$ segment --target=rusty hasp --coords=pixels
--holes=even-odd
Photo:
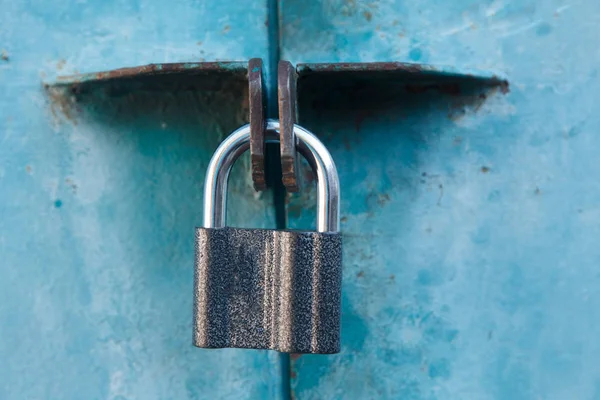
[[[248,68],[249,96],[250,146],[253,184],[256,191],[266,190],[265,161],[265,138],[264,134],[266,126],[266,121],[265,117],[266,111],[266,106],[265,91],[263,87],[263,64],[262,59],[258,58],[249,59]]]
[[[298,160],[296,148],[297,143],[294,132],[294,125],[297,120],[296,91],[297,79],[297,74],[293,65],[288,61],[280,61],[278,65],[278,96],[279,116],[281,129],[280,136],[280,150],[282,170],[282,181],[287,190],[291,192],[298,192],[300,188],[300,180],[298,177]]]
[[[449,67],[440,67],[424,64],[417,64],[398,62],[374,62],[370,63],[302,63],[297,65],[298,84],[303,93],[307,91],[318,91],[326,95],[344,88],[355,94],[357,90],[368,90],[372,88],[387,93],[396,93],[400,90],[416,94],[430,91],[438,91],[443,94],[458,95],[475,87],[485,89],[499,88],[503,94],[509,91],[509,85],[507,80],[487,71],[467,70],[459,70]]]
[[[111,92],[115,90],[123,92],[128,91],[133,92],[140,89],[159,90],[166,90],[170,88],[178,88],[190,90],[210,91],[219,90],[233,82],[238,83],[246,80],[247,68],[247,62],[200,62],[151,64],[140,66],[123,68],[112,70],[71,75],[58,77],[55,82],[50,82],[47,86],[68,88],[73,94],[77,95],[94,88],[104,88]]]

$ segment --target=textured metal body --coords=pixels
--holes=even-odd
[[[196,256],[194,292],[194,345],[206,348],[222,348],[227,347],[269,349],[293,353],[335,353],[340,351],[340,308],[342,259],[340,234],[302,231],[286,231],[228,228],[196,228]]]

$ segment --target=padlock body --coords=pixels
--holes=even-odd
[[[340,351],[340,333],[342,242],[340,234],[305,231],[225,228],[196,228],[196,246],[194,292],[194,346],[206,348],[237,348],[270,349],[292,353],[335,353]]]

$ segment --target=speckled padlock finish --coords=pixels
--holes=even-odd
[[[324,233],[305,231],[290,231],[232,228],[196,228],[196,248],[194,308],[194,346],[206,348],[239,348],[270,349],[292,353],[337,353],[340,349],[341,270],[342,266],[341,235],[337,233]]]

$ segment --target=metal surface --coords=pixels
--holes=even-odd
[[[457,68],[446,66],[441,66],[412,62],[398,62],[388,61],[386,62],[324,62],[302,63],[297,63],[297,72],[300,76],[317,73],[349,73],[366,74],[373,73],[385,78],[393,75],[409,73],[415,75],[431,75],[464,76],[471,77],[475,79],[485,79],[493,81],[504,81],[498,74],[485,70],[481,70],[465,68]]]
[[[261,58],[252,58],[248,63],[249,101],[250,148],[251,158],[251,171],[253,184],[256,191],[260,191],[266,189],[265,163],[265,152],[266,106],[266,89],[263,83],[263,63]]]
[[[227,185],[231,168],[240,155],[250,147],[250,125],[245,125],[227,137],[216,150],[206,173],[204,199],[204,228],[196,228],[196,243],[194,329],[194,344],[199,347],[212,348],[232,347],[276,350],[293,353],[334,353],[339,351],[341,280],[342,265],[341,250],[341,236],[338,231],[339,221],[339,183],[336,168],[328,151],[314,135],[299,126],[293,126],[299,142],[298,147],[317,175],[318,199],[317,232],[225,228]],[[271,140],[278,139],[280,123],[269,119],[267,123],[267,137]]]
[[[340,350],[340,312],[342,257],[342,239],[340,233],[331,233],[225,228],[196,228],[196,246],[194,328],[194,345],[206,348],[232,347],[277,350],[282,352],[331,354]]]
[[[178,75],[182,74],[187,76],[196,75],[212,75],[224,72],[241,77],[246,73],[247,62],[189,62],[185,63],[177,62],[173,63],[150,64],[141,66],[121,68],[115,70],[60,76],[56,77],[56,85],[66,85],[117,80],[139,79],[145,77],[158,77],[166,75]]]
[[[510,93],[492,92],[481,98],[452,90],[416,89],[375,103],[364,97],[347,110],[304,87],[334,78],[306,77],[298,116],[305,127],[314,128],[337,161],[343,193],[344,269],[342,353],[328,357],[292,356],[291,385],[296,399],[438,399],[558,400],[600,398],[600,324],[599,232],[600,120],[597,109],[600,80],[598,46],[600,11],[597,0],[551,0],[279,1],[280,18],[267,14],[267,4],[258,0],[158,2],[147,0],[16,0],[3,2],[0,35],[0,299],[0,398],[289,399],[282,389],[288,384],[277,353],[238,350],[198,351],[190,345],[192,226],[201,223],[202,176],[215,147],[226,134],[247,120],[239,91],[187,92],[184,78],[179,94],[148,92],[129,102],[131,91],[104,98],[113,111],[91,119],[96,104],[61,113],[71,96],[48,96],[39,84],[63,75],[153,63],[264,58],[267,69],[276,70],[277,54],[301,68],[300,63],[368,62],[392,60],[439,65],[438,71],[488,71],[510,81]],[[273,207],[267,192],[255,194],[250,177],[250,159],[243,157],[231,173],[228,220],[231,225],[274,226]],[[315,191],[309,187],[289,197],[289,227],[313,227]],[[282,47],[269,40],[266,30],[272,28]],[[356,75],[339,72],[357,82]]]
[[[300,83],[303,87],[308,83],[324,87],[321,91],[326,92],[340,87],[357,86],[363,89],[367,87],[377,87],[389,93],[397,90],[397,85],[401,84],[404,89],[417,93],[427,91],[437,91],[443,94],[459,95],[470,87],[489,88],[498,88],[504,93],[509,92],[509,82],[502,74],[466,69],[457,69],[416,63],[396,62],[377,62],[349,63],[302,63],[297,65],[297,72]]]
[[[204,173],[214,150],[225,135],[248,120],[245,103],[247,62],[242,64],[239,80],[227,72],[211,74],[213,80],[224,83],[220,76],[236,81],[217,90],[204,91],[188,90],[190,80],[209,84],[210,79],[181,75],[144,78],[140,89],[105,93],[108,82],[88,87],[93,91],[83,104],[74,100],[67,85],[63,95],[48,94],[41,82],[53,83],[56,76],[150,64],[223,59],[244,60],[267,55],[266,3],[244,0],[232,2],[184,0],[172,3],[143,0],[56,0],[51,2],[15,0],[1,3],[0,53],[8,54],[8,60],[0,60],[0,342],[0,399],[226,399],[287,399],[283,388],[287,385],[277,352],[253,352],[245,350],[199,351],[190,342],[194,258],[193,227],[202,223],[201,206]],[[250,157],[243,157],[231,173],[229,223],[263,227],[274,226],[273,202],[269,196],[255,197],[249,173]],[[164,81],[159,90],[147,89],[155,78]]]
[[[60,76],[55,80],[44,84],[45,89],[54,102],[59,104],[62,112],[73,114],[73,110],[85,103],[89,105],[102,97],[118,97],[129,96],[136,97],[137,93],[144,92],[156,92],[158,97],[162,93],[177,91],[190,93],[191,101],[212,96],[217,96],[221,93],[238,93],[239,99],[237,103],[244,109],[248,108],[248,87],[239,90],[243,86],[247,86],[247,62],[200,62],[198,63],[174,63],[152,64],[136,67],[122,68],[109,71]]]
[[[284,185],[289,192],[295,192],[299,191],[301,182],[299,178],[299,164],[297,154],[297,143],[294,131],[294,125],[297,121],[296,92],[296,83],[297,77],[296,70],[292,64],[288,61],[279,61],[278,68],[278,96],[280,131],[280,150],[282,170],[282,181]]]
[[[292,391],[296,399],[515,400],[600,399],[600,347],[597,339],[600,335],[600,248],[596,245],[600,224],[600,164],[596,161],[600,140],[600,116],[597,111],[597,94],[600,89],[600,55],[597,50],[600,14],[597,1],[527,0],[304,1],[281,1],[282,58],[297,63],[369,62],[391,60],[438,65],[437,72],[489,70],[510,82],[510,93],[503,94],[502,85],[483,93],[398,88],[394,95],[372,101],[367,87],[347,100],[348,90],[327,95],[315,87],[338,75],[299,79],[299,124],[317,131],[337,162],[342,190],[342,224],[344,251],[341,353],[328,357],[292,356]],[[306,189],[289,200],[289,227],[309,227],[314,217],[313,200]],[[314,90],[303,86],[314,78]],[[342,73],[356,82],[357,75]]]
[[[298,142],[298,149],[311,166],[317,178],[317,216],[316,231],[321,232],[337,232],[339,228],[339,183],[337,171],[332,158],[325,146],[310,132],[295,124],[294,129]],[[222,142],[215,152],[210,162],[206,173],[204,189],[204,228],[217,228],[226,226],[227,183],[231,169],[237,158],[250,147],[250,125],[245,125],[235,131]],[[278,121],[267,120],[267,140],[274,140],[278,138],[280,126]]]

